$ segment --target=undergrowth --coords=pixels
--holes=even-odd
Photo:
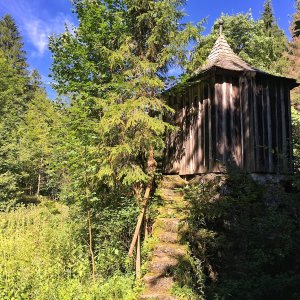
[[[121,271],[117,271],[115,267],[109,269],[110,260],[105,265],[101,257],[97,256],[97,267],[99,271],[103,268],[105,272],[99,272],[94,282],[91,277],[90,262],[88,246],[82,239],[82,235],[84,222],[77,222],[70,217],[69,207],[53,202],[49,202],[35,207],[19,208],[8,213],[0,213],[0,299],[7,300],[13,299],[58,300],[122,299],[131,300],[136,299],[137,292],[134,287],[134,277]],[[108,277],[107,270],[113,270]]]
[[[186,197],[191,203],[191,214],[189,220],[190,231],[187,239],[190,245],[192,256],[198,268],[198,274],[204,274],[205,299],[270,299],[274,300],[291,299],[300,299],[300,218],[300,197],[299,180],[296,175],[285,180],[278,184],[268,183],[262,186],[253,181],[251,177],[245,174],[235,171],[230,173],[225,177],[217,177],[213,180],[192,185],[186,189]],[[190,284],[191,288],[197,291],[198,283],[195,281]]]

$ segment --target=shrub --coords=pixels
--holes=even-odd
[[[0,298],[4,300],[13,299],[61,300],[86,299],[135,299],[135,293],[133,289],[134,279],[120,273],[114,275],[109,278],[97,277],[94,282],[91,277],[88,246],[81,241],[82,222],[76,222],[70,218],[69,208],[50,201],[48,205],[42,204],[36,207],[19,208],[13,211],[0,214]]]
[[[19,190],[16,177],[10,172],[5,172],[7,173],[0,174],[0,212],[8,210],[13,207],[16,203],[21,194]]]
[[[262,186],[253,181],[248,175],[235,172],[231,172],[225,179],[212,181],[208,183],[193,185],[186,190],[186,198],[191,202],[190,229],[189,240],[193,255],[201,262],[203,271],[206,275],[205,286],[205,293],[207,299],[292,299],[299,299],[300,295],[299,281],[300,277],[300,222],[299,218],[300,210],[300,193],[292,177],[281,184],[267,184]]]
[[[300,112],[294,108],[292,108],[292,115],[293,135],[293,140],[294,160],[294,166],[296,171],[299,172],[300,172]]]

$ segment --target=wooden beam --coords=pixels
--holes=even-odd
[[[239,83],[239,88],[240,106],[240,130],[241,144],[240,142],[241,148],[241,164],[240,166],[243,170],[244,166],[244,143],[245,145],[244,138],[244,118],[243,113],[244,109],[242,108],[244,107],[243,86],[244,77],[242,76],[240,76]]]
[[[271,117],[271,112],[270,99],[269,82],[267,82],[266,91],[266,98],[267,104],[266,102],[267,110],[267,127],[268,143],[267,148],[268,146],[268,170],[269,172],[273,172],[274,167],[273,163],[272,154],[272,136]],[[273,129],[276,130],[276,128]],[[266,169],[265,171],[267,171]]]
[[[139,232],[137,241],[136,256],[136,278],[138,281],[141,277],[141,243],[140,238],[141,240],[141,235]]]
[[[255,160],[255,172],[259,172],[260,170],[259,166],[260,162],[259,143],[259,139],[258,120],[257,99],[257,91],[256,80],[254,77],[252,86],[253,90],[253,97],[254,123],[254,142]]]
[[[216,118],[215,122],[216,126],[216,157],[215,172],[219,172],[222,171],[221,168],[221,163],[223,158],[222,155],[222,96],[222,85],[223,84],[219,83],[219,79],[217,79],[215,85],[215,92],[216,90],[215,97],[215,102]]]
[[[227,160],[227,146],[228,148],[227,140],[226,125],[227,127],[226,112],[227,108],[226,89],[226,79],[224,75],[223,79],[222,88],[222,143],[221,147],[222,155],[222,163],[225,164]]]
[[[250,163],[251,165],[250,158],[251,158],[250,151],[251,153],[250,146],[250,124],[249,119],[250,121],[249,98],[249,89],[248,78],[244,76],[243,96],[243,112],[244,130],[243,134],[244,138],[244,166],[245,170],[249,172],[250,170]]]
[[[256,168],[255,157],[256,159],[254,144],[255,146],[255,139],[254,120],[254,94],[255,92],[253,86],[253,78],[250,78],[250,88],[248,92],[249,100],[248,98],[249,112],[249,123],[250,121],[249,128],[249,136],[250,142],[249,140],[249,145],[250,157],[249,155],[250,161],[249,163],[250,167],[249,172],[255,172]]]
[[[144,217],[146,211],[149,198],[153,183],[154,179],[154,176],[152,176],[146,188],[144,196],[144,202],[141,213],[140,214],[138,218],[138,219],[134,234],[130,247],[128,254],[128,256],[132,257],[135,245],[136,245],[137,240],[140,233],[141,227]]]
[[[285,108],[285,103],[284,86],[282,81],[280,84],[280,94],[281,112],[282,130],[282,159],[283,171],[286,172],[287,172],[288,168],[287,167],[287,138],[286,127]]]
[[[213,168],[213,164],[212,149],[212,102],[211,87],[212,86],[208,85],[208,121],[209,139],[209,153],[208,158],[209,162],[208,163],[208,171],[211,172],[212,172]]]
[[[279,117],[278,119],[279,114],[278,110],[279,106],[278,107],[279,98],[277,89],[277,85],[274,81],[274,89],[275,93],[273,101],[275,102],[275,126],[273,126],[275,131],[276,139],[275,153],[276,159],[276,165],[274,165],[274,172],[275,170],[278,174],[280,170],[280,168],[279,170],[280,160],[279,154],[280,156],[279,137]],[[281,124],[280,125],[281,127]]]
[[[291,103],[290,94],[290,90],[288,87],[287,91],[288,99],[287,103],[288,113],[288,125],[289,141],[289,163],[289,172],[293,172],[294,171],[293,156],[293,143],[292,128],[291,111]]]
[[[201,143],[201,83],[199,83],[197,87],[197,126],[196,134],[197,142],[196,161],[196,171],[197,173],[201,173],[202,172],[201,167],[202,150]]]

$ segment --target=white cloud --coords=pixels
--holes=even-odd
[[[49,37],[52,34],[57,34],[63,32],[66,24],[70,27],[73,25],[70,16],[59,12],[56,16],[49,16],[45,11],[41,12],[37,1],[33,0],[29,2],[20,0],[0,0],[0,9],[3,8],[3,10],[13,15],[17,20],[21,27],[21,29],[28,40],[32,45],[36,51],[32,55],[42,56],[46,51],[48,47]]]
[[[45,28],[40,20],[36,19],[31,19],[33,20],[26,20],[25,25],[25,29],[28,36],[31,42],[37,50],[39,55],[43,55],[46,49],[47,49],[48,41],[48,36],[49,32],[47,27]]]
[[[54,18],[46,21],[32,15],[30,18],[23,19],[24,27],[27,36],[32,44],[36,48],[38,56],[42,56],[44,54],[48,47],[49,35],[63,32],[65,24],[69,26],[72,24],[67,15],[59,14]]]
[[[180,75],[180,73],[181,75],[183,71],[182,70],[180,67],[175,67],[171,68],[168,72],[169,77],[170,76],[174,76],[176,77]]]

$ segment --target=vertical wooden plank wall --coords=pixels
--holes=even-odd
[[[235,164],[240,168],[241,166],[242,158],[241,137],[241,128],[240,123],[241,125],[240,108],[240,102],[239,83],[239,79],[237,78],[233,78],[232,81],[232,106],[231,108],[233,116],[232,121],[234,128],[233,127],[232,138],[232,143],[233,141],[232,148],[233,156]]]
[[[223,94],[222,79],[221,77],[217,78],[216,77],[215,90],[215,104],[214,102],[216,113],[216,141],[215,139],[216,145],[216,162],[215,171],[218,172],[222,171],[222,163],[223,159],[222,146],[222,126],[223,122],[222,107]]]
[[[285,102],[286,104],[285,109],[287,124],[286,133],[287,131],[287,158],[288,164],[287,162],[288,167],[287,172],[293,172],[293,149],[292,145],[293,145],[292,135],[292,131],[291,110],[291,104],[290,93],[290,89],[288,85],[285,85]]]
[[[291,145],[291,123],[289,111],[290,107],[289,97],[290,93],[290,88],[284,81],[276,78],[270,78],[257,78],[255,82],[253,104],[254,102],[254,114],[253,118],[254,122],[254,143],[255,167],[251,168],[251,172],[264,173],[284,173],[291,172],[291,164],[292,158],[290,153]]]
[[[286,127],[287,123],[285,110],[286,102],[285,104],[284,85],[282,81],[280,84],[280,98],[281,114],[281,118],[282,138],[282,155],[283,153],[282,160],[282,170],[284,170],[284,172],[287,172],[288,168],[287,159],[288,156],[287,151],[287,132]]]
[[[214,108],[212,96],[215,94],[212,90],[212,86],[207,83],[201,82],[187,88],[183,98],[184,105],[182,114],[183,116],[182,129],[182,141],[184,153],[179,162],[180,168],[179,174],[184,175],[198,174],[200,173],[213,172],[214,164],[212,161],[213,153],[212,128],[212,112]]]
[[[284,81],[271,77],[262,76],[255,78],[243,75],[239,76],[220,75],[215,77],[215,82],[199,82],[188,87],[182,95],[178,95],[170,102],[176,110],[175,122],[181,129],[177,135],[168,139],[168,156],[174,156],[167,167],[167,172],[174,172],[183,175],[189,175],[213,172],[221,172],[226,171],[223,167],[230,160],[238,167],[248,172],[255,173],[283,173],[292,171],[291,123],[289,98],[290,92],[289,86]]]

